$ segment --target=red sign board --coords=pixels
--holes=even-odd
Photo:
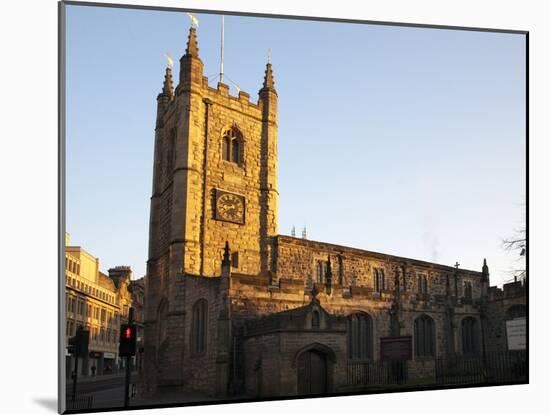
[[[383,360],[400,360],[400,361],[412,359],[412,336],[394,336],[392,337],[384,337],[380,338],[380,359]]]

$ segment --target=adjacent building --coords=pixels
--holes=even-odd
[[[145,277],[136,280],[132,280],[129,287],[132,297],[132,306],[134,310],[134,321],[137,327],[137,353],[134,358],[133,367],[140,372],[142,372],[143,368],[144,335],[145,297]]]
[[[130,267],[124,266],[109,269],[108,275],[101,272],[99,260],[80,246],[70,246],[69,234],[66,234],[65,272],[66,284],[66,343],[68,347],[68,339],[76,334],[76,330],[80,326],[89,330],[89,354],[84,358],[80,358],[79,365],[79,374],[84,376],[108,374],[116,372],[121,367],[121,361],[118,357],[118,349],[120,324],[126,321],[129,309],[135,303],[140,310],[143,306],[143,290],[136,289],[137,294],[135,302],[131,287],[143,285],[139,280],[134,283],[131,279],[132,273]],[[75,368],[75,358],[67,352],[66,357],[67,378]]]
[[[499,352],[517,349],[520,345],[514,345],[511,330],[513,326],[520,328],[525,340],[526,338],[527,298],[528,285],[526,279],[519,280],[515,278],[514,282],[504,284],[502,288],[496,287],[491,287],[488,294],[487,320],[486,327],[489,339],[487,350],[491,352]]]

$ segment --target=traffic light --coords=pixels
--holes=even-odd
[[[69,345],[67,349],[69,354],[74,355],[76,350],[76,336],[74,336],[69,338],[68,343]]]
[[[73,355],[77,357],[84,357],[88,354],[89,338],[89,331],[82,329],[80,326],[77,330],[76,335],[72,337],[70,337],[68,343],[69,343],[68,352]]]
[[[119,356],[123,357],[127,357],[134,356],[136,353],[137,329],[135,324],[121,324],[120,331]]]
[[[86,357],[87,354],[88,356],[89,346],[89,330],[86,330],[82,329],[78,331],[77,330],[78,343],[79,345],[78,350],[79,348],[78,353],[80,357]]]

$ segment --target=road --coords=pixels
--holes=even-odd
[[[125,377],[124,373],[117,373],[119,374],[91,377],[87,377],[79,378],[77,382],[77,396],[90,396],[93,398],[92,403],[92,408],[122,407],[124,400],[124,387]],[[73,381],[67,383],[66,394],[68,401],[71,399],[73,391]],[[131,383],[137,382],[137,373],[133,373],[131,379]],[[86,409],[86,405],[83,403],[84,407],[80,407],[77,409]]]
[[[121,374],[102,376],[97,376],[93,378],[87,377],[78,379],[77,388],[78,394],[88,394],[108,390],[115,388],[124,386],[125,375],[122,372]],[[73,385],[72,381],[68,382],[66,390],[68,394],[72,394]],[[137,380],[137,373],[133,373],[131,379],[131,383],[135,383]]]
[[[87,377],[78,380],[77,387],[77,396],[92,396],[92,404],[91,408],[110,408],[123,407],[124,399],[124,373],[114,375]],[[130,399],[130,406],[175,403],[197,402],[214,400],[214,398],[192,391],[185,391],[180,388],[167,388],[162,395],[153,400],[144,400],[137,397]],[[66,394],[68,402],[72,399],[72,382],[66,386]],[[80,406],[73,409],[89,409],[86,402],[77,400]],[[136,383],[138,379],[138,373],[133,373],[131,379],[131,383]]]

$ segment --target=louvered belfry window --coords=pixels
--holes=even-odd
[[[242,142],[243,144],[242,136],[237,128],[228,128],[224,133],[222,139],[222,156],[223,160],[224,160],[238,164],[241,164],[242,154]]]

